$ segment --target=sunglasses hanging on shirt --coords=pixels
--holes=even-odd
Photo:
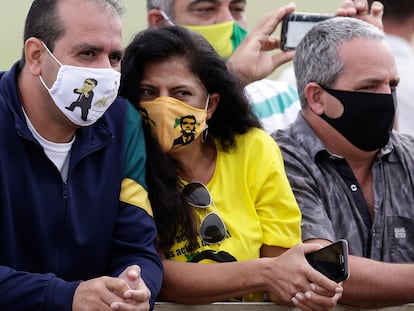
[[[208,213],[201,221],[199,230],[200,236],[203,241],[208,244],[212,244],[219,243],[225,239],[226,235],[226,227],[223,220],[218,213],[213,211]],[[217,211],[217,209],[212,199],[211,195],[206,186],[201,183],[197,182],[192,182],[185,185],[182,190],[182,194],[187,203],[192,206],[197,208],[206,209],[211,206]]]

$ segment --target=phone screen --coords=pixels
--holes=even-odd
[[[287,40],[286,41],[286,47],[291,49],[296,47],[300,41],[304,36],[315,24],[315,22],[297,21],[289,21],[288,24],[288,28],[286,36]]]
[[[329,278],[337,282],[340,282],[347,279],[349,277],[348,264],[348,248],[346,240],[340,240],[321,249],[311,253],[305,255],[309,263],[317,270]]]
[[[315,24],[319,22],[327,19],[333,17],[332,15],[323,14],[305,13],[293,13],[284,17],[282,22],[281,37],[281,49],[286,51],[289,50],[294,50],[301,40],[305,35]]]

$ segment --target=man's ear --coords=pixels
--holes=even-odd
[[[39,39],[34,37],[30,37],[32,38],[27,39],[24,45],[24,51],[26,64],[25,65],[33,75],[37,76],[41,74],[41,69],[44,55],[45,47],[44,47]]]
[[[168,21],[166,21],[166,20],[159,9],[150,9],[152,10],[148,11],[147,16],[148,26],[151,27],[157,27],[169,25]]]
[[[324,113],[323,95],[324,91],[319,84],[318,84],[314,82],[309,82],[305,88],[305,94],[309,108],[316,114],[320,115]]]
[[[210,94],[207,110],[207,120],[211,118],[217,108],[217,107],[219,103],[220,97],[219,93],[214,93]]]

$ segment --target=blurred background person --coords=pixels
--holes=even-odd
[[[384,6],[383,25],[386,36],[386,40],[389,44],[393,52],[400,78],[400,82],[396,93],[397,97],[397,111],[395,128],[401,133],[405,133],[414,135],[414,89],[412,82],[414,75],[414,0],[379,0]],[[374,1],[369,0],[369,4]]]

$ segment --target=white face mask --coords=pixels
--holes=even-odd
[[[42,43],[50,55],[60,66],[56,79],[50,90],[45,83],[41,75],[39,77],[41,82],[48,91],[55,104],[68,119],[75,124],[81,126],[87,126],[92,124],[100,118],[114,101],[117,97],[120,81],[120,73],[111,68],[94,68],[71,66],[61,64],[45,45],[46,44]]]

